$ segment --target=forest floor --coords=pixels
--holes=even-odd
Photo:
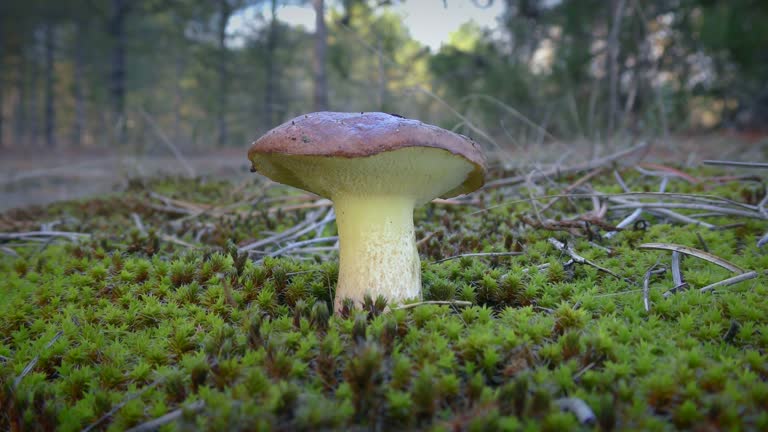
[[[366,302],[364,309],[330,313],[339,266],[335,219],[330,202],[259,178],[237,156],[188,158],[195,175],[188,177],[180,159],[164,159],[134,167],[121,160],[108,167],[55,163],[30,169],[65,167],[58,175],[97,185],[88,197],[43,205],[26,205],[0,214],[0,430],[346,430],[583,430],[768,429],[768,270],[766,170],[702,166],[700,160],[715,157],[765,162],[765,147],[722,146],[722,142],[703,152],[680,146],[651,150],[642,145],[623,150],[573,146],[525,151],[492,164],[486,188],[469,196],[435,201],[416,210],[414,214],[425,302],[389,308],[377,298]],[[57,182],[43,175],[22,176],[18,165],[4,187],[49,187]]]
[[[228,149],[209,152],[191,152],[178,158],[156,151],[152,154],[118,153],[87,149],[52,152],[42,148],[38,151],[10,153],[4,151],[0,163],[0,211],[25,205],[42,204],[103,194],[124,188],[129,179],[173,175],[190,175],[208,178],[221,178],[238,182],[252,177],[245,154],[247,149]],[[768,160],[768,139],[763,136],[746,136],[725,133],[674,137],[654,142],[643,156],[643,160],[651,162],[675,161],[678,165],[689,167],[695,166],[705,159],[721,158],[733,160]],[[622,145],[595,145],[591,142],[575,141],[509,149],[501,153],[501,159],[510,161],[511,166],[522,170],[557,165],[567,165],[585,161],[618,150]]]

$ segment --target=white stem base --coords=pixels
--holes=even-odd
[[[374,299],[379,295],[385,296],[390,306],[401,304],[404,300],[421,299],[421,273],[419,256],[416,248],[413,222],[414,198],[410,197],[384,196],[345,196],[333,198],[339,234],[340,262],[338,283],[335,296],[335,311],[340,310],[343,299],[351,298],[359,308],[367,294]]]

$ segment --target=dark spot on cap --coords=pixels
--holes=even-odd
[[[406,118],[402,116],[401,115],[392,113],[391,113],[387,113],[390,115],[394,117],[401,118]]]

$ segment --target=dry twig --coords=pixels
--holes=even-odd
[[[717,288],[722,287],[730,286],[743,281],[753,279],[759,276],[758,271],[750,271],[745,273],[739,274],[730,278],[708,285],[698,290],[703,293],[711,291]]]
[[[567,398],[561,398],[554,401],[555,403],[561,410],[573,413],[581,425],[593,425],[597,419],[595,415],[589,406],[581,398],[569,397]]]
[[[469,253],[461,254],[440,259],[432,262],[434,264],[440,263],[451,260],[466,257],[499,257],[516,256],[523,255],[523,252],[488,252],[486,253]]]
[[[557,167],[549,169],[535,175],[520,175],[508,178],[500,179],[487,183],[483,189],[491,189],[499,187],[510,186],[525,182],[529,177],[534,181],[539,179],[556,175],[590,170],[607,165],[615,161],[626,158],[647,148],[648,143],[642,143],[626,150],[589,162],[568,167]]]
[[[12,389],[16,389],[21,381],[34,367],[39,360],[40,355],[38,354],[27,364],[19,375],[15,378]],[[58,331],[54,336],[45,346],[42,350],[47,350],[63,335],[63,331]]]
[[[621,280],[625,279],[614,272],[595,263],[577,254],[570,245],[566,245],[565,243],[561,242],[554,238],[549,238],[548,241],[551,244],[557,249],[562,252],[570,256],[573,261],[579,264],[589,265],[595,268],[599,271],[606,273]]]
[[[736,265],[726,260],[704,251],[686,246],[668,243],[646,243],[638,246],[639,249],[668,250],[696,257],[712,263],[738,274],[744,273],[745,271]]]
[[[141,424],[126,431],[127,432],[146,432],[158,430],[162,426],[177,420],[181,418],[185,411],[190,412],[196,412],[202,410],[205,406],[205,401],[199,400],[181,408],[176,409],[160,417]]]

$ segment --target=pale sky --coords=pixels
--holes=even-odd
[[[494,1],[492,7],[482,8],[475,6],[471,0],[446,0],[447,8],[442,0],[407,0],[403,3],[399,3],[386,9],[401,16],[412,37],[423,44],[430,47],[433,52],[437,51],[443,43],[447,43],[450,34],[455,31],[463,24],[469,21],[474,21],[483,28],[496,29],[498,25],[497,18],[501,16],[503,9],[503,1],[499,0]],[[291,25],[302,26],[309,32],[314,32],[314,12],[310,4],[306,6],[279,6],[277,14],[278,19]],[[247,23],[257,11],[251,10],[232,17],[230,24],[231,32],[236,33],[248,27]],[[265,12],[266,18],[270,19],[270,12],[267,8]],[[481,0],[477,3],[484,3],[488,0]],[[325,2],[330,5],[334,2]]]

